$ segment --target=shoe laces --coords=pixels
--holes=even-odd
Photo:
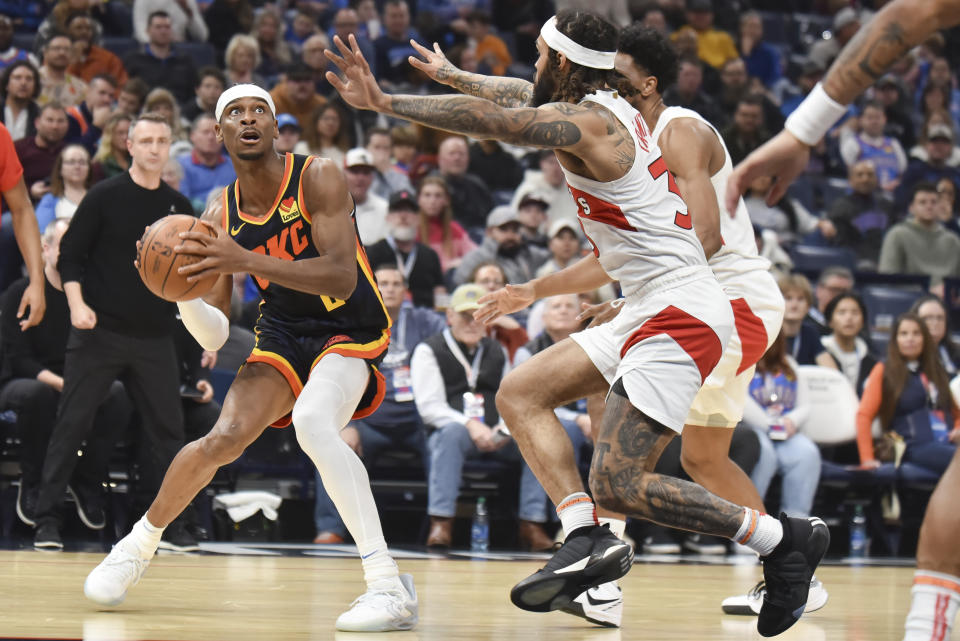
[[[405,589],[398,586],[392,586],[388,588],[371,588],[366,592],[354,600],[351,604],[351,610],[361,607],[377,610],[386,610],[392,617],[398,617],[402,615],[402,611],[406,608],[406,601],[408,596]]]
[[[765,581],[761,580],[748,592],[748,597],[753,598],[762,598],[766,590],[766,586]]]
[[[131,554],[115,546],[111,552],[102,563],[102,567],[116,575],[125,583],[136,583],[142,575],[146,568],[149,562],[136,555]]]

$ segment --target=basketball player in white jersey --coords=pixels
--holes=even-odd
[[[810,150],[847,111],[847,105],[878,79],[892,64],[934,32],[960,24],[960,0],[894,0],[877,13],[842,50],[827,74],[788,119],[784,130],[752,153],[736,167],[728,182],[726,201],[728,205],[735,202],[746,187],[758,176],[771,175],[776,178],[767,202],[775,202],[782,197],[790,183],[808,164]],[[960,528],[960,511],[956,508],[960,491],[960,453],[958,449],[930,499],[920,532],[911,606],[906,622],[904,641],[944,641],[951,638],[951,631],[960,603],[960,548],[955,541]]]
[[[527,460],[556,504],[568,539],[545,567],[515,586],[510,595],[517,607],[533,611],[559,610],[589,588],[618,578],[627,572],[633,552],[606,528],[598,526],[593,500],[586,494],[553,408],[588,394],[610,390],[605,414],[597,430],[590,485],[595,499],[604,508],[650,519],[666,525],[739,540],[761,554],[768,590],[757,625],[762,635],[773,636],[790,627],[803,612],[811,575],[830,542],[824,523],[785,517],[777,519],[715,497],[696,484],[652,472],[663,449],[681,429],[698,388],[718,363],[735,324],[729,302],[710,270],[686,208],[640,114],[608,86],[613,78],[616,28],[589,14],[567,10],[546,22],[538,40],[537,80],[532,89],[532,107],[506,108],[482,98],[459,96],[392,96],[382,93],[352,35],[349,47],[335,38],[341,56],[327,50],[326,55],[344,72],[345,80],[329,72],[327,78],[349,104],[458,133],[555,150],[579,209],[580,222],[594,245],[594,254],[562,272],[490,294],[487,307],[477,312],[488,320],[527,306],[539,297],[591,290],[616,278],[626,293],[624,308],[615,321],[579,333],[538,354],[508,375],[498,395],[498,406]]]

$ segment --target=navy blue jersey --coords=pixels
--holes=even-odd
[[[351,296],[345,300],[298,291],[272,283],[256,275],[252,275],[263,301],[260,307],[261,317],[257,324],[274,326],[298,336],[320,336],[335,330],[383,330],[389,328],[391,322],[376,285],[374,276],[362,245],[357,236],[356,253],[357,284]],[[239,209],[240,194],[238,180],[224,188],[224,227],[235,241],[246,249],[269,256],[293,261],[319,257],[312,239],[311,217],[304,203],[303,174],[315,157],[286,153],[285,158],[285,172],[273,206],[261,217],[246,214]]]

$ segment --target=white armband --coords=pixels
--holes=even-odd
[[[802,142],[810,146],[816,145],[826,134],[829,129],[846,113],[847,107],[838,103],[827,94],[819,82],[810,93],[790,115],[786,120],[785,128]]]
[[[181,319],[190,333],[205,350],[214,351],[219,350],[227,340],[229,333],[229,324],[228,320],[221,310],[204,302],[200,297],[192,300],[177,302]]]

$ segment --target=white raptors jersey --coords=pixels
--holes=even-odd
[[[650,281],[669,274],[681,278],[686,274],[701,276],[706,267],[705,256],[673,177],[667,170],[665,163],[640,114],[615,91],[599,91],[587,96],[582,100],[596,102],[614,114],[632,136],[635,148],[635,159],[627,174],[613,181],[601,182],[586,178],[563,168],[569,189],[578,207],[578,217],[600,263],[611,278],[619,281],[625,294],[631,294]]]
[[[717,136],[724,151],[725,160],[721,169],[711,177],[711,182],[715,190],[720,214],[722,246],[708,261],[721,284],[728,278],[754,270],[768,271],[770,266],[769,262],[758,255],[753,229],[743,198],[739,199],[735,215],[731,216],[724,204],[727,181],[733,170],[732,160],[723,140],[716,128],[695,111],[680,107],[669,107],[662,112],[652,133],[652,140],[656,143],[668,123],[676,118],[692,118],[708,125]]]

